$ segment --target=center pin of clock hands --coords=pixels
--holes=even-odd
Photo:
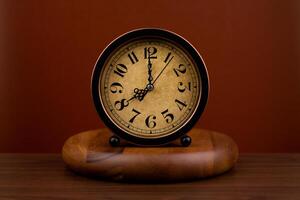
[[[154,84],[158,79],[169,64],[173,58],[175,56],[171,57],[162,70],[158,75],[152,83],[153,77],[152,79],[152,75],[151,77],[152,65],[150,60],[148,57],[148,74],[149,76],[148,81],[149,81],[145,88],[146,89],[140,89],[136,88],[134,89],[134,93],[133,97],[131,97],[128,101],[127,99],[128,104],[131,100],[135,99],[139,99],[137,100],[142,101],[147,93],[150,91],[152,91],[154,88]]]

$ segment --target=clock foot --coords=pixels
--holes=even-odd
[[[181,142],[182,146],[186,147],[190,145],[192,140],[191,137],[190,137],[186,135],[182,137],[181,138]]]
[[[116,136],[112,136],[109,138],[109,142],[111,146],[115,147],[120,145],[120,139]]]

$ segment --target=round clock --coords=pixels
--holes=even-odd
[[[99,115],[107,127],[109,127],[116,136],[111,138],[111,143],[118,142],[119,137],[131,143],[139,145],[160,145],[168,143],[179,138],[184,138],[185,143],[190,143],[190,138],[184,137],[188,131],[192,128],[200,117],[205,107],[207,101],[209,88],[208,76],[206,68],[203,60],[197,51],[187,40],[176,34],[165,30],[157,29],[139,29],[127,33],[119,37],[109,44],[99,57],[95,66],[92,77],[92,94],[96,109]]]

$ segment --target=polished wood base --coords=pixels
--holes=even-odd
[[[190,180],[218,175],[232,168],[236,162],[238,157],[238,148],[234,141],[229,137],[223,134],[211,131],[199,129],[192,129],[188,134],[192,139],[191,145],[187,147],[182,147],[178,141],[167,146],[159,147],[140,147],[122,144],[118,147],[112,147],[109,143],[109,139],[112,134],[109,129],[100,129],[80,133],[71,137],[65,142],[62,152],[63,159],[68,167],[72,170],[83,175],[117,181],[179,181]]]

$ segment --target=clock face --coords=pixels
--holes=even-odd
[[[175,34],[165,31],[156,29],[142,29],[136,31],[130,32],[122,36],[109,45],[99,58],[93,73],[92,88],[93,96],[96,107],[101,117],[104,121],[117,135],[130,141],[137,144],[149,144],[153,145],[166,143],[181,135],[191,127],[199,117],[204,108],[207,99],[208,87],[207,73],[205,67],[201,58],[194,48],[183,39]]]

